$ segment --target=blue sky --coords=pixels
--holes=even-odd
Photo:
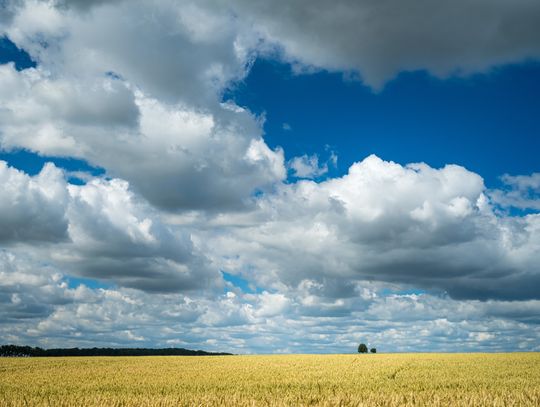
[[[198,2],[49,1],[3,1],[0,21],[0,342],[47,346],[183,347],[244,353],[350,353],[363,341],[383,352],[434,351],[539,351],[540,273],[540,103],[540,7],[535,3],[485,5],[482,0],[413,8],[404,14],[403,3],[338,0],[331,8],[326,2],[297,0],[270,9],[264,1]]]
[[[36,65],[29,55],[23,50],[19,48],[11,41],[5,35],[0,41],[0,63],[4,64],[6,63],[13,62],[19,70],[32,67]]]
[[[501,174],[526,174],[539,171],[540,131],[540,107],[536,99],[540,89],[540,63],[533,61],[493,68],[486,73],[462,78],[457,77],[445,80],[435,79],[425,72],[402,73],[379,92],[375,92],[360,81],[344,79],[341,73],[318,72],[313,74],[294,74],[289,66],[274,60],[257,60],[248,77],[226,96],[260,114],[265,112],[265,140],[272,146],[283,146],[288,157],[305,154],[329,155],[329,148],[339,155],[339,167],[330,175],[343,175],[351,164],[371,154],[403,164],[421,161],[438,168],[450,162],[461,165],[481,175],[490,187],[498,186]],[[283,123],[289,124],[292,130],[283,130]]]

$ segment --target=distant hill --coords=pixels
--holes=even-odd
[[[160,349],[142,348],[64,348],[44,349],[37,347],[10,345],[0,346],[0,357],[49,357],[72,356],[169,356],[206,356],[231,355],[231,353],[217,352],[208,352],[200,350],[190,350],[182,348],[164,348]]]

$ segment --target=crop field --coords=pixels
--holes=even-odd
[[[233,356],[187,357],[168,356],[132,357],[13,358],[0,358],[0,406],[193,406],[220,405],[243,406],[261,405],[388,406],[434,405],[447,406],[540,406],[540,353],[514,353],[510,354],[417,354]]]

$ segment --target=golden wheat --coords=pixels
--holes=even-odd
[[[294,405],[355,406],[410,406],[423,405],[446,406],[540,406],[540,353],[516,353],[512,354],[419,354],[333,355],[234,356],[212,357],[125,357],[59,358],[0,358],[0,406],[198,406],[219,405],[242,406],[265,405],[275,406]]]

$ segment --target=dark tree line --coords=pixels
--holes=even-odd
[[[171,355],[180,356],[200,356],[223,355],[232,355],[228,353],[221,352],[217,353],[198,350],[190,350],[182,348],[166,348],[160,349],[138,348],[66,348],[44,349],[37,347],[10,345],[0,346],[0,357],[46,357],[69,356],[167,356]]]

